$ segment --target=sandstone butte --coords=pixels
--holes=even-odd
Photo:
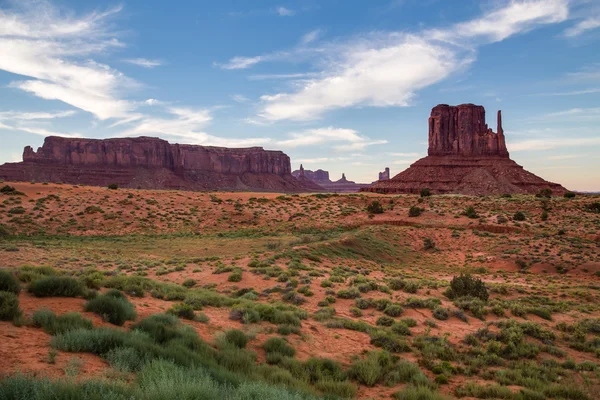
[[[428,123],[429,129],[428,156],[416,161],[407,169],[388,180],[380,181],[369,187],[360,190],[382,193],[418,193],[427,187],[433,193],[438,194],[451,193],[473,195],[513,194],[518,193],[538,193],[541,189],[549,188],[556,194],[562,194],[567,190],[559,184],[549,182],[525,170],[509,157],[502,125],[501,111],[498,111],[497,132],[493,132],[486,123],[484,106],[470,104],[463,104],[456,106],[441,104],[433,108]]]
[[[11,181],[57,182],[101,186],[116,184],[121,187],[151,189],[260,191],[295,192],[318,191],[322,189],[310,181],[301,182],[292,176],[290,158],[282,151],[267,151],[260,147],[234,149],[218,147],[178,144],[171,144],[162,139],[148,137],[104,139],[106,140],[55,137],[46,137],[42,147],[35,151],[29,146],[25,147],[22,162],[0,165],[0,179]]]
[[[348,180],[343,172],[342,178],[336,181],[331,181],[329,177],[329,172],[320,169],[315,171],[305,170],[301,163],[299,170],[292,171],[292,175],[301,181],[311,181],[321,187],[323,191],[338,193],[353,193],[357,192],[362,188],[368,187],[370,184],[363,184]]]

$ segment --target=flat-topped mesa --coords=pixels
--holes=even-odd
[[[472,104],[463,104],[456,106],[450,106],[442,103],[433,108],[429,120],[429,141],[428,156],[464,156],[468,157],[491,156],[510,158],[506,146],[504,132],[502,127],[501,112],[498,110],[497,133],[493,132],[488,126],[485,119],[485,107]]]
[[[291,165],[289,157],[281,151],[267,151],[260,147],[234,149],[219,147],[192,145],[171,144],[162,139],[146,137],[105,139],[106,140],[53,137],[46,137],[43,146],[36,152],[29,146],[24,149],[23,161],[39,164],[78,166],[103,166],[113,168],[164,168],[177,172],[196,170],[233,174],[250,173],[268,173],[280,175],[290,175]]]
[[[146,137],[131,138],[95,139],[47,137],[42,147],[35,151],[29,146],[24,149],[23,162],[0,165],[0,179],[11,181],[32,181],[55,182],[101,186],[116,184],[121,187],[149,189],[212,190],[227,190],[292,192],[323,191],[321,187],[308,180],[298,180],[292,176],[290,158],[282,151],[268,151],[260,147],[242,148],[230,148],[169,143],[163,139]]]

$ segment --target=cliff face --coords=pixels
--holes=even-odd
[[[453,155],[470,157],[471,156],[495,156],[508,158],[509,154],[506,147],[501,118],[501,111],[498,111],[498,118],[497,133],[493,132],[488,126],[485,119],[485,107],[471,104],[464,104],[457,106],[451,106],[442,104],[433,108],[429,120],[429,143],[428,156],[440,156]]]
[[[550,188],[556,194],[564,193],[566,189],[558,184],[549,182],[525,170],[510,158],[506,146],[500,110],[498,113],[497,133],[493,132],[485,123],[485,111],[483,107],[471,104],[452,106],[442,104],[433,108],[428,122],[429,138],[428,156],[417,161],[407,169],[388,180],[381,180],[363,191],[387,193],[418,193],[424,188],[430,189],[432,193],[456,193],[472,195],[483,195],[513,193],[538,193],[541,189]]]
[[[0,166],[0,177],[7,180],[61,181],[66,183],[98,185],[103,186],[114,182],[125,187],[198,190],[209,189],[242,190],[295,191],[316,190],[292,177],[290,158],[281,151],[267,151],[259,147],[235,149],[205,146],[171,144],[162,139],[145,137],[98,140],[94,139],[76,139],[57,137],[47,137],[42,147],[35,151],[29,146],[25,148],[22,163],[11,163]]]
[[[28,145],[24,150],[23,161],[41,164],[80,166],[100,166],[124,168],[142,167],[147,168],[167,168],[175,171],[196,170],[238,174],[247,173],[271,173],[279,175],[289,175],[291,171],[290,157],[280,151],[266,151],[259,147],[239,149],[190,145],[170,144],[163,139],[142,137],[138,138],[124,138],[100,140],[92,139],[73,139],[58,137],[47,137],[42,147],[36,152]]]
[[[300,169],[292,172],[292,175],[297,178],[303,176],[312,181],[318,184],[326,184],[331,183],[329,176],[329,172],[321,169],[314,171],[309,170],[305,170],[301,164]]]

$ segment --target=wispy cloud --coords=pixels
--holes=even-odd
[[[191,144],[233,147],[243,147],[261,145],[271,142],[269,138],[226,138],[211,135],[202,131],[212,119],[211,111],[207,109],[194,109],[175,107],[171,107],[166,109],[171,118],[162,118],[146,116],[138,122],[131,128],[122,132],[120,135],[125,136],[158,135],[177,138]]]
[[[123,46],[115,34],[111,33],[107,22],[112,16],[121,11],[121,6],[100,12],[94,12],[78,17],[61,12],[44,0],[22,0],[19,8],[0,10],[0,70],[31,78],[27,80],[12,82],[11,87],[26,91],[44,99],[61,101],[94,114],[98,119],[118,118],[126,116],[134,106],[129,102],[118,98],[118,92],[124,88],[133,87],[135,82],[109,66],[89,60],[90,56]]]
[[[297,13],[293,10],[282,6],[280,6],[276,8],[276,13],[280,16],[288,17],[291,16],[295,15]]]
[[[275,79],[273,80],[282,79],[296,79],[294,80],[303,79],[307,79],[315,77],[319,75],[318,73],[295,73],[291,74],[262,74],[250,75],[247,79],[254,80],[266,80]]]
[[[250,99],[243,95],[239,94],[235,94],[231,96],[231,98],[232,100],[239,103],[245,103],[250,101]]]
[[[567,37],[575,37],[580,35],[588,31],[593,30],[600,28],[600,16],[591,16],[580,21],[572,27],[569,28],[564,31],[564,35]]]
[[[12,111],[0,112],[0,120],[10,121],[29,120],[45,120],[68,117],[77,113],[73,110],[57,112],[30,112]]]
[[[592,88],[590,89],[576,90],[572,91],[562,92],[542,93],[538,93],[530,95],[531,96],[575,96],[580,95],[591,94],[600,93],[600,88]]]
[[[307,45],[315,41],[322,35],[323,31],[320,29],[316,29],[314,30],[309,32],[302,36],[300,43],[303,45]]]
[[[333,146],[334,150],[342,151],[361,150],[371,145],[384,144],[388,142],[385,140],[372,140],[367,137],[359,135],[357,131],[351,129],[329,127],[325,128],[310,129],[300,132],[289,133],[290,139],[275,142],[277,145],[284,148],[293,148],[307,146],[321,145],[327,143],[341,143]]]
[[[578,138],[566,138],[550,138],[526,140],[518,142],[507,143],[508,150],[512,152],[527,151],[538,151],[570,147],[591,146],[600,145],[600,137]]]
[[[233,58],[228,62],[224,64],[220,64],[216,63],[216,65],[223,69],[229,70],[244,69],[248,68],[264,60],[264,56],[246,57],[238,57]]]
[[[259,112],[260,117],[267,120],[312,120],[320,118],[328,111],[341,108],[361,106],[384,107],[410,105],[419,90],[439,82],[475,61],[475,51],[478,46],[503,40],[511,36],[531,30],[540,25],[562,22],[569,16],[568,0],[531,0],[527,1],[512,1],[503,7],[494,9],[475,19],[454,25],[446,29],[430,29],[415,33],[396,32],[365,35],[343,42],[323,44],[310,56],[317,57],[316,65],[325,65],[318,77],[294,83],[295,90],[261,96],[262,106]],[[307,56],[308,52],[303,48],[291,53]]]
[[[422,154],[414,152],[410,153],[406,153],[400,152],[401,153],[395,152],[391,152],[386,154],[396,157],[418,157],[422,156]]]
[[[133,59],[127,59],[123,60],[124,62],[146,68],[152,68],[163,65],[162,64],[162,62],[158,60],[151,60],[143,58],[135,58]]]

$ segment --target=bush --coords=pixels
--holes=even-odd
[[[384,212],[383,206],[378,202],[380,201],[372,201],[367,207],[367,212],[369,212],[371,214],[380,214]]]
[[[236,269],[229,275],[228,280],[230,282],[240,282],[242,279],[242,270],[240,269]]]
[[[447,309],[440,307],[438,307],[433,310],[433,317],[439,320],[446,320],[449,318],[449,314]]]
[[[474,207],[472,206],[468,206],[470,207],[467,207],[464,213],[464,215],[468,217],[468,218],[475,219],[479,218],[479,216]]]
[[[552,197],[552,190],[549,188],[543,188],[545,189],[541,189],[537,195],[536,195],[537,197],[550,198]]]
[[[399,304],[390,304],[384,309],[384,313],[389,316],[392,317],[396,317],[400,316],[403,312],[403,307]]]
[[[576,197],[576,193],[569,191],[568,191],[564,193],[564,198],[571,199]]]
[[[113,294],[107,294],[101,295],[89,301],[85,306],[86,311],[95,313],[101,316],[104,320],[116,325],[121,326],[128,320],[135,320],[136,315],[134,306],[124,297],[117,297]]]
[[[353,362],[348,373],[360,383],[369,387],[375,386],[382,377],[383,373],[383,369],[380,363],[377,352],[372,352],[364,359],[359,359]]]
[[[420,196],[423,197],[429,197],[431,194],[431,192],[429,188],[425,188],[420,191]]]
[[[513,216],[513,220],[518,221],[525,221],[526,219],[526,217],[524,213],[520,211],[517,211]]]
[[[293,347],[289,346],[286,340],[282,338],[276,337],[267,339],[262,346],[266,353],[278,353],[285,356],[292,357],[295,355],[295,350]]]
[[[248,338],[245,333],[239,330],[233,329],[225,332],[224,336],[224,340],[228,343],[240,349],[245,348],[248,342]]]
[[[183,281],[182,286],[186,287],[187,288],[191,288],[195,286],[197,282],[193,279],[189,278]]]
[[[411,206],[411,208],[409,210],[408,216],[411,217],[417,217],[421,215],[424,210],[424,209],[421,208],[417,206]]]
[[[593,213],[600,213],[600,202],[595,202],[593,203],[587,204],[585,207],[586,210]]]
[[[483,281],[479,278],[474,278],[469,274],[464,275],[461,273],[462,275],[453,277],[449,287],[444,294],[451,299],[467,296],[479,298],[484,301],[487,301],[489,297],[488,291]]]
[[[8,271],[4,270],[0,270],[0,291],[4,291],[13,293],[17,295],[19,294],[21,290],[20,283],[14,275]]]
[[[410,347],[404,342],[399,340],[400,339],[393,335],[386,332],[380,331],[376,331],[371,334],[371,338],[370,343],[375,346],[382,348],[392,353],[397,353],[410,351]]]
[[[37,310],[33,315],[32,320],[34,326],[43,329],[47,334],[54,335],[74,330],[81,329],[93,329],[93,324],[91,320],[82,317],[81,314],[73,312],[64,314],[57,317],[54,312],[46,309]]]
[[[10,236],[11,233],[10,232],[7,227],[3,226],[5,225],[0,224],[0,237],[5,237]]]
[[[380,316],[376,321],[376,325],[379,326],[392,326],[394,323],[395,322],[393,318],[388,316]]]
[[[119,188],[118,184],[114,183],[107,185],[108,189],[113,190],[117,190]]]
[[[435,247],[435,242],[430,238],[424,238],[423,243],[424,241],[424,250],[428,250],[436,248]]]
[[[55,276],[49,276],[38,279],[32,282],[29,287],[29,292],[30,292],[37,297],[73,297],[82,296],[85,291],[84,285],[79,281],[71,277]]]
[[[191,305],[184,303],[179,303],[174,305],[166,312],[169,314],[174,315],[180,318],[191,320],[195,319],[195,314],[194,309]]]
[[[13,320],[21,315],[21,312],[19,306],[19,301],[17,296],[15,293],[6,291],[0,291],[0,320],[7,321]]]

